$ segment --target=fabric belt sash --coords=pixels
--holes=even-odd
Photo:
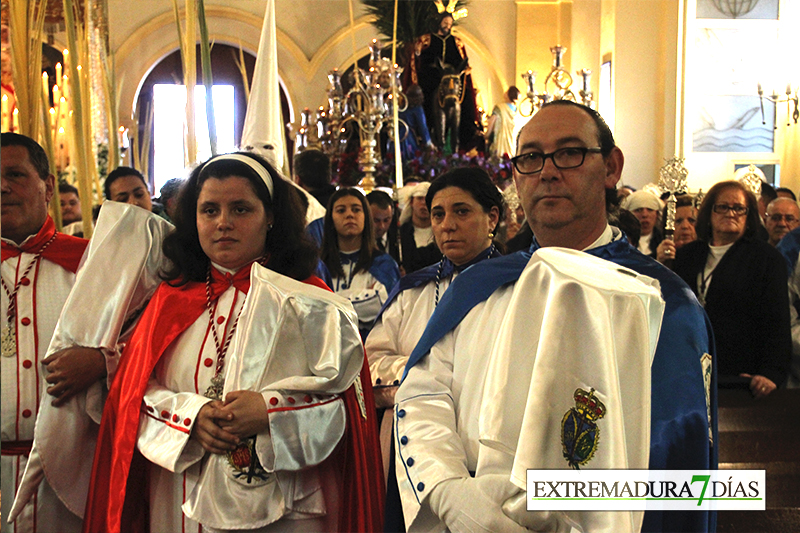
[[[31,451],[33,442],[32,440],[26,440],[22,441],[5,441],[0,444],[0,454],[3,456],[29,456]]]

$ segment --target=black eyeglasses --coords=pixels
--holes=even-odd
[[[725,215],[729,212],[731,212],[736,216],[740,216],[744,215],[748,213],[748,209],[746,206],[740,205],[714,204],[713,209],[714,213]]]
[[[549,158],[552,160],[555,167],[562,170],[580,167],[584,162],[587,153],[602,153],[602,148],[572,147],[562,148],[551,153],[546,154],[539,152],[532,152],[517,156],[511,159],[517,171],[521,174],[531,174],[539,172],[543,169],[545,161]]]

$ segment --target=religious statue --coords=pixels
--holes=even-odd
[[[422,88],[425,100],[424,105],[427,122],[430,126],[435,123],[435,108],[440,83],[443,77],[442,63],[456,69],[468,60],[466,49],[461,39],[451,33],[454,20],[453,14],[445,10],[439,16],[435,32],[424,35],[417,40],[407,68],[407,74],[404,85],[406,88],[415,83]],[[477,146],[479,150],[483,149],[482,137],[478,133],[483,129],[477,121],[478,117],[474,88],[469,68],[462,73],[460,121],[458,139],[458,147],[468,150]]]

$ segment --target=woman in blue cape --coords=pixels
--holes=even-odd
[[[358,315],[360,331],[363,339],[368,334],[375,318],[387,299],[388,293],[400,278],[399,268],[391,256],[378,250],[375,240],[371,212],[365,196],[360,190],[352,188],[345,188],[337,190],[329,201],[324,219],[324,225],[321,257],[331,274],[333,291],[350,300]]]

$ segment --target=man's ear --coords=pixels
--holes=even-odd
[[[45,180],[46,194],[46,201],[49,206],[55,191],[55,175],[49,174]]]
[[[620,179],[624,164],[624,156],[622,152],[618,147],[614,147],[610,153],[605,159],[606,172],[605,181],[605,188],[610,189],[615,188],[617,183]]]

